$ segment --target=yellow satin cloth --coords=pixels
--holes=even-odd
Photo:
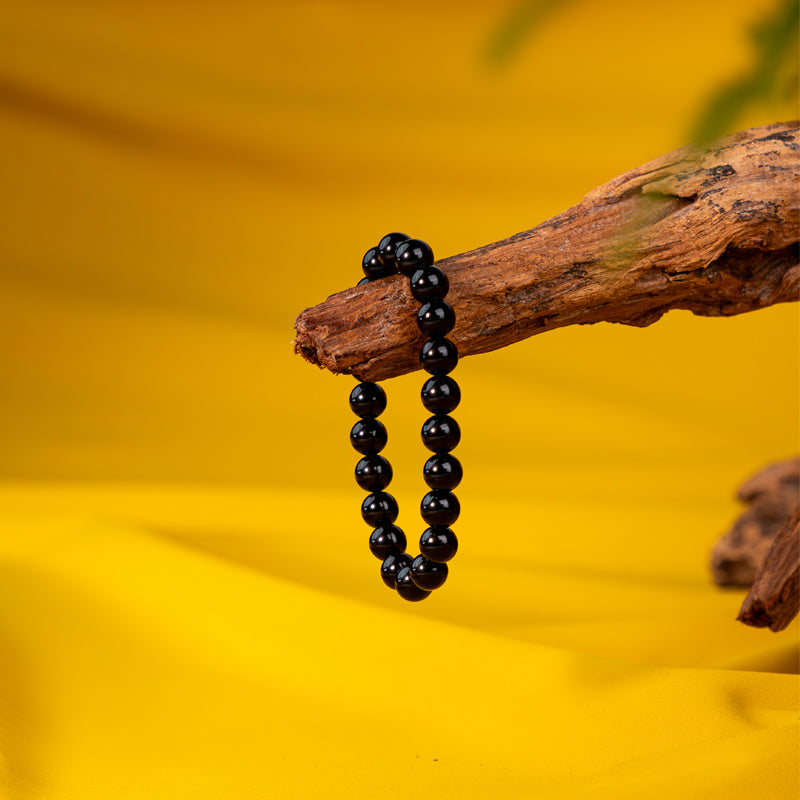
[[[709,548],[735,517],[734,487],[756,468],[794,453],[798,437],[797,310],[789,305],[721,321],[674,312],[647,330],[602,326],[561,330],[460,364],[463,481],[460,549],[446,587],[422,604],[405,604],[382,586],[360,516],[346,398],[353,381],[321,373],[292,355],[292,321],[301,309],[358,280],[361,254],[385,232],[397,229],[425,238],[442,257],[522,231],[561,211],[603,180],[683,143],[692,120],[718,85],[747,68],[753,56],[744,31],[769,8],[762,2],[565,3],[506,70],[489,70],[479,57],[489,32],[507,10],[486,3],[107,3],[7,2],[0,18],[0,326],[3,350],[0,388],[0,786],[11,800],[345,798],[682,798],[792,800],[798,793],[797,624],[781,634],[745,628],[734,620],[744,593],[714,588],[707,567]],[[412,548],[421,529],[420,374],[386,382],[393,486]],[[740,120],[740,127],[793,117],[794,109],[765,104]]]

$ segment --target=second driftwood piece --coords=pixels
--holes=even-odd
[[[752,586],[779,530],[790,517],[800,503],[800,459],[794,458],[771,464],[758,471],[740,486],[736,497],[748,506],[736,520],[731,528],[714,546],[711,556],[711,568],[715,584],[726,586]]]
[[[800,606],[800,506],[780,529],[757,575],[752,588],[741,608],[738,619],[746,624],[756,627],[768,627],[774,631],[784,630],[798,613]]]
[[[774,631],[783,630],[799,612],[798,581],[800,566],[800,459],[794,458],[769,465],[749,478],[739,489],[738,498],[749,505],[736,521],[730,531],[718,541],[712,552],[711,564],[715,582],[722,586],[753,586],[742,606],[738,619],[745,624],[756,627],[768,627]]]
[[[457,325],[449,336],[463,355],[488,352],[557,327],[606,321],[646,327],[671,309],[686,309],[700,315],[727,316],[797,299],[800,280],[798,253],[800,138],[797,122],[774,124],[737,133],[705,151],[684,147],[630,171],[594,190],[578,205],[528,231],[437,263],[446,270],[450,284],[448,299],[458,311]],[[404,279],[399,275],[341,292],[301,314],[296,321],[295,350],[311,362],[337,373],[352,373],[364,380],[377,381],[419,369],[418,350],[423,340],[415,321],[416,304]]]

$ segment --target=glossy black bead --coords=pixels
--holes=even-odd
[[[362,261],[362,269],[366,277],[372,280],[382,278],[397,272],[396,268],[393,263],[388,265],[384,263],[377,247],[372,247],[364,255]]]
[[[397,270],[396,251],[398,246],[410,238],[406,234],[396,232],[385,235],[380,241],[377,247],[380,259],[386,268],[390,268],[393,272]]]
[[[429,336],[442,336],[451,331],[455,324],[455,312],[450,304],[438,297],[430,297],[419,309],[417,315],[417,321],[420,331]]]
[[[391,482],[393,475],[392,467],[386,458],[377,454],[370,454],[362,458],[355,467],[355,480],[361,488],[367,491],[373,492],[385,489]]]
[[[398,526],[391,524],[379,526],[372,531],[369,538],[369,548],[374,556],[383,561],[388,555],[403,553],[407,547],[407,540],[403,531]]]
[[[396,583],[397,573],[404,568],[409,568],[413,560],[411,556],[405,553],[392,553],[385,558],[380,569],[382,579],[387,586],[392,589],[396,589]]]
[[[456,496],[448,490],[433,489],[423,497],[420,508],[423,520],[430,526],[450,526],[457,520],[460,513],[460,504]]]
[[[352,445],[355,450],[363,455],[380,452],[386,445],[388,438],[388,434],[384,425],[378,420],[372,417],[367,417],[356,422],[352,428],[350,434],[350,440]]]
[[[395,588],[400,596],[404,599],[411,602],[418,602],[428,597],[432,591],[422,589],[415,583],[409,566],[405,566],[397,572]]]
[[[351,409],[358,417],[378,417],[385,409],[387,405],[387,397],[382,387],[376,383],[364,382],[354,387],[350,394],[349,403]]]
[[[448,561],[454,557],[458,549],[458,541],[456,535],[450,528],[443,526],[430,526],[422,535],[420,539],[420,551],[427,559],[440,563]]]
[[[450,415],[438,413],[426,420],[422,427],[421,433],[422,441],[426,448],[436,453],[448,453],[457,446],[461,437],[461,432],[458,424]]]
[[[371,278],[363,277],[357,282],[356,286],[361,286],[367,284],[371,282]]]
[[[432,266],[434,262],[434,255],[431,247],[424,241],[417,239],[409,239],[398,246],[396,252],[396,260],[398,268],[403,274],[410,277],[417,269],[428,266]]]
[[[447,294],[449,289],[449,282],[445,273],[437,267],[433,266],[427,266],[419,268],[411,275],[410,282],[411,291],[415,298],[422,304],[432,297],[444,298]]]
[[[399,513],[398,503],[391,494],[383,491],[369,493],[362,503],[361,510],[362,517],[366,523],[374,527],[378,527],[395,522]]]
[[[423,468],[423,475],[425,483],[432,489],[442,489],[451,490],[457,487],[462,480],[463,472],[460,461],[452,454],[438,453],[429,458]]]
[[[432,561],[422,555],[418,555],[414,560],[410,568],[411,578],[415,585],[421,589],[431,591],[441,587],[445,582],[449,571],[446,564]]]
[[[422,368],[433,375],[445,375],[454,369],[458,361],[458,352],[453,342],[445,338],[435,338],[424,342],[420,352],[420,361]]]
[[[421,392],[421,399],[425,408],[432,412],[451,412],[459,405],[461,398],[461,391],[455,380],[447,376],[435,376],[428,379],[423,386]]]

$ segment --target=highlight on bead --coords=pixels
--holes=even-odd
[[[387,407],[387,399],[384,390],[378,384],[372,383],[359,383],[351,392],[349,399],[349,403],[352,411],[359,417],[379,417]]]
[[[434,260],[434,256],[431,247],[424,241],[417,239],[409,239],[398,245],[395,254],[396,262],[399,269],[404,275],[411,277],[415,271],[421,268],[433,266]]]
[[[448,339],[436,337],[426,341],[422,346],[420,353],[420,363],[426,371],[435,376],[446,375],[454,369],[458,360],[458,352],[453,342]]]
[[[388,439],[388,433],[382,422],[372,417],[365,417],[356,422],[350,431],[350,440],[354,449],[363,455],[380,452],[386,446]]]
[[[386,235],[379,242],[377,248],[379,257],[384,266],[393,273],[397,271],[397,265],[396,252],[397,248],[400,244],[409,240],[408,236],[402,233],[393,232]]]
[[[370,454],[363,457],[355,467],[355,479],[361,488],[370,492],[383,490],[390,484],[393,476],[392,468],[387,459],[377,454]]]
[[[417,321],[420,331],[428,336],[443,335],[451,331],[455,324],[455,314],[452,306],[438,296],[432,296],[426,300],[417,313]]]
[[[429,560],[441,563],[451,560],[455,555],[458,549],[458,541],[456,535],[450,528],[442,526],[430,526],[422,535],[420,539],[420,551]]]
[[[460,388],[456,382],[448,376],[435,376],[428,379],[423,386],[421,392],[421,399],[424,406],[429,412],[451,412],[459,405],[461,398]]]
[[[423,468],[423,477],[426,484],[432,489],[445,489],[452,490],[459,484],[463,476],[462,466],[457,458],[449,453],[436,453],[427,460]]]
[[[460,427],[455,419],[444,413],[438,412],[433,416],[427,419],[423,425],[421,432],[422,443],[431,451],[437,453],[448,453],[454,449],[460,441],[461,435]]]
[[[394,231],[382,237],[377,245],[368,249],[362,259],[363,277],[358,285],[385,278],[399,271],[408,278],[411,293],[420,304],[417,314],[418,327],[428,338],[419,352],[420,366],[430,374],[420,392],[423,406],[431,416],[424,422],[421,433],[423,443],[432,453],[423,466],[423,479],[428,489],[420,504],[420,514],[427,527],[419,539],[420,555],[413,556],[406,552],[408,538],[396,523],[400,509],[394,497],[385,491],[393,477],[392,465],[381,453],[388,441],[388,431],[378,418],[387,407],[386,393],[379,384],[361,381],[351,391],[349,401],[350,409],[359,419],[350,430],[351,445],[361,455],[353,474],[359,486],[369,493],[361,503],[362,519],[373,528],[368,541],[370,553],[381,561],[380,576],[385,585],[409,602],[421,601],[444,584],[449,574],[448,562],[455,556],[459,542],[450,527],[460,516],[460,503],[453,491],[460,483],[463,475],[461,463],[451,452],[459,443],[462,430],[450,414],[460,404],[461,394],[458,384],[449,375],[459,361],[455,343],[445,337],[456,325],[456,312],[444,299],[449,290],[449,278],[435,263],[433,249],[425,242]]]
[[[407,545],[407,541],[404,532],[397,525],[391,524],[377,526],[370,535],[369,540],[369,548],[373,555],[382,561],[390,555],[394,553],[405,552]]]

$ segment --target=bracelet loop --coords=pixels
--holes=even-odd
[[[450,527],[460,515],[460,503],[452,491],[460,482],[463,474],[461,463],[451,452],[460,442],[461,432],[457,421],[449,414],[460,404],[460,387],[449,375],[458,362],[457,347],[444,336],[454,328],[456,318],[453,308],[444,299],[450,289],[446,273],[434,265],[433,251],[427,243],[396,232],[385,235],[376,247],[369,248],[362,260],[363,277],[359,285],[400,272],[408,277],[412,294],[421,304],[417,314],[418,328],[429,338],[422,346],[419,357],[421,367],[430,374],[421,391],[422,404],[431,415],[422,426],[421,435],[424,444],[433,454],[423,466],[423,478],[429,489],[420,505],[421,516],[428,527],[420,537],[420,555],[413,557],[406,552],[407,540],[401,528],[394,524],[400,510],[395,498],[385,490],[394,476],[387,458],[379,455],[389,439],[385,426],[377,419],[387,407],[385,391],[377,383],[361,382],[350,392],[350,408],[359,418],[350,432],[351,445],[362,457],[355,467],[355,478],[361,488],[369,492],[361,506],[362,517],[373,529],[369,538],[369,551],[382,562],[380,570],[382,581],[406,600],[414,602],[424,599],[444,584],[449,572],[447,562],[457,553],[458,541]]]

